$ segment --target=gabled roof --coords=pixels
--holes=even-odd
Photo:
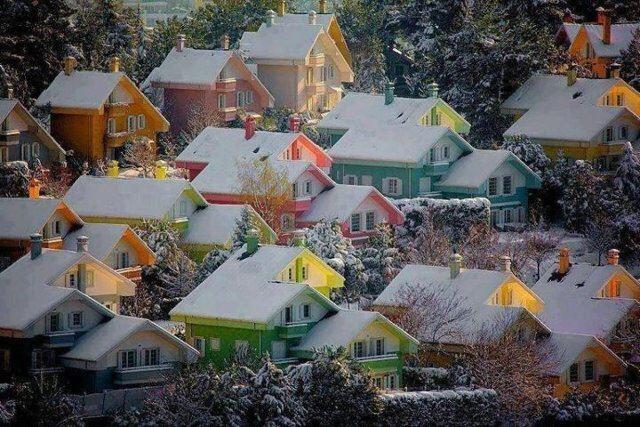
[[[319,350],[326,346],[337,348],[342,347],[346,347],[366,328],[374,322],[378,322],[388,329],[401,340],[416,346],[420,343],[417,340],[378,312],[347,310],[343,309],[339,311],[328,315],[314,326],[302,339],[298,345],[293,348],[294,352],[296,350],[308,351]]]
[[[203,209],[196,210],[189,220],[189,228],[182,237],[181,242],[185,244],[225,245],[230,241],[237,226],[237,222],[241,217],[244,209],[248,209],[251,213],[253,218],[261,223],[261,228],[269,230],[275,240],[276,234],[251,206],[247,205],[209,204]]]
[[[550,105],[546,108],[537,107],[528,111],[513,124],[503,135],[507,137],[521,135],[525,135],[531,138],[576,141],[590,141],[598,137],[611,122],[622,115],[627,115],[640,124],[640,119],[626,107],[605,107],[581,105],[559,106]]]
[[[576,23],[563,23],[558,31],[564,31],[570,43],[574,43],[573,42],[577,36],[579,31],[582,24]]]
[[[470,152],[474,149],[455,132],[444,126],[394,125],[390,126],[375,126],[364,128],[350,128],[327,153],[335,160],[365,160],[372,161],[417,164],[424,160],[432,147],[445,138],[452,140],[465,151]]]
[[[541,181],[540,177],[536,174],[514,154],[507,150],[481,150],[477,149],[453,162],[447,173],[440,181],[434,185],[438,188],[446,187],[467,188],[479,188],[503,163],[508,161],[524,174],[527,179],[527,185],[531,188],[539,188]]]
[[[198,354],[197,350],[151,321],[147,319],[119,315],[97,326],[80,337],[72,349],[60,357],[64,359],[69,359],[91,361],[97,361],[106,355],[120,344],[133,335],[138,332],[145,331],[150,331],[173,343],[173,344],[187,352],[187,360],[194,361]]]
[[[611,43],[607,44],[603,43],[602,38],[602,26],[598,24],[584,24],[581,29],[585,31],[590,42],[597,56],[602,57],[617,57],[621,56],[621,51],[628,49],[633,39],[634,32],[640,28],[640,23],[626,23],[622,24],[611,24]]]
[[[558,359],[556,363],[551,369],[550,375],[561,375],[569,369],[571,365],[575,362],[582,353],[589,348],[598,347],[614,361],[624,367],[627,364],[621,359],[601,341],[594,336],[581,334],[568,334],[553,332],[548,340],[554,353],[554,359]]]
[[[0,215],[2,219],[0,222],[0,238],[5,239],[12,239],[29,240],[32,233],[40,233],[45,224],[58,208],[62,207],[69,220],[77,225],[84,224],[78,215],[62,201],[57,199],[47,199],[41,198],[37,199],[23,198],[0,198]]]
[[[29,131],[29,133],[33,135],[50,150],[54,152],[57,152],[59,160],[63,160],[66,152],[42,125],[39,121],[35,119],[25,107],[18,100],[14,99],[0,98],[0,123],[2,123],[9,115],[14,110],[22,119],[28,122],[31,126],[35,127],[35,131]]]
[[[202,192],[230,194],[237,194],[240,190],[240,185],[238,181],[238,165],[259,160],[270,160],[275,162],[294,141],[300,138],[309,144],[313,144],[303,134],[299,133],[256,131],[252,138],[246,140],[244,129],[238,129],[207,127],[190,143],[176,159],[177,162],[195,162],[209,164],[206,168],[196,176],[192,183],[195,188]],[[288,165],[279,162],[288,174],[297,171],[301,173],[303,168],[310,167],[306,162],[299,162],[287,161]],[[322,153],[320,149],[316,151]],[[328,155],[324,154],[329,159]]]
[[[73,71],[70,75],[60,72],[51,83],[48,88],[44,90],[36,100],[36,105],[41,106],[51,105],[51,107],[68,108],[99,109],[107,100],[120,81],[125,75],[120,72],[107,73],[96,71]]]
[[[600,79],[578,78],[573,85],[568,86],[566,76],[562,75],[534,74],[508,98],[501,105],[501,109],[522,110],[528,110],[538,106],[551,109],[554,105],[564,106],[563,112],[570,111],[566,106],[573,108],[580,105],[591,106],[596,106],[601,96],[619,83],[629,86],[622,80],[614,78],[608,79]]]
[[[67,234],[64,239],[63,244],[63,249],[75,252],[77,244],[77,238],[81,236],[85,236],[89,238],[88,243],[89,252],[98,259],[103,261],[107,258],[118,243],[122,239],[128,240],[138,251],[145,251],[150,258],[155,260],[155,254],[138,235],[131,230],[128,225],[122,224],[112,224],[88,223],[80,228]]]
[[[312,202],[310,207],[297,219],[302,222],[317,222],[321,220],[332,221],[334,220],[345,221],[349,218],[356,208],[362,204],[367,198],[372,197],[389,212],[393,212],[399,217],[403,218],[404,216],[398,208],[381,194],[378,190],[371,186],[336,184],[336,185],[321,192]]]
[[[276,160],[271,162],[271,163],[275,169],[285,173],[289,182],[295,182],[303,173],[308,172],[318,179],[325,187],[329,187],[335,185],[335,182],[324,172],[314,164],[312,162],[303,160]]]
[[[153,70],[153,75],[150,82],[157,83],[177,83],[199,85],[214,85],[222,70],[234,53],[229,50],[210,50],[186,48],[179,52],[174,47],[165,58],[161,65]]]
[[[64,200],[75,209],[78,214],[83,217],[123,218],[128,219],[163,219],[170,210],[181,194],[186,191],[195,204],[202,207],[207,205],[206,200],[193,187],[188,181],[179,179],[127,178],[120,178],[85,176],[80,176],[67,192]]]
[[[255,32],[244,32],[239,44],[240,50],[248,56],[255,60],[265,59],[280,60],[305,60],[319,37],[325,33],[322,25],[275,25],[269,26],[263,25]]]
[[[0,273],[0,327],[4,329],[24,330],[49,311],[70,298],[77,298],[83,300],[103,314],[110,317],[115,315],[96,301],[75,289],[53,286],[52,283],[66,271],[83,260],[104,265],[89,254],[60,250],[43,249],[41,255],[34,260],[27,254]],[[121,276],[124,281],[130,282],[125,278]]]

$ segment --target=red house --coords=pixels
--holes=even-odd
[[[147,80],[153,88],[162,89],[162,110],[171,123],[171,130],[175,135],[188,128],[189,121],[201,115],[217,114],[221,122],[233,121],[239,112],[254,114],[262,112],[265,108],[273,106],[274,98],[238,55],[228,48],[228,38],[224,36],[221,50],[199,50],[185,47],[185,35],[179,35],[176,44],[160,66],[154,69]]]

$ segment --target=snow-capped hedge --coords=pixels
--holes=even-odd
[[[403,367],[403,377],[405,385],[409,390],[435,390],[452,389],[458,387],[468,387],[471,383],[471,377],[468,371],[460,366],[455,366],[449,369],[441,368],[409,367]]]
[[[401,199],[393,201],[398,208],[405,214],[406,220],[403,226],[397,227],[397,236],[411,238],[415,235],[415,231],[422,223],[422,219],[426,213],[431,217],[433,223],[441,227],[451,240],[455,242],[462,238],[467,230],[473,225],[482,222],[488,223],[490,219],[490,201],[485,198],[449,199],[413,198],[415,199]]]
[[[457,390],[435,391],[403,392],[384,394],[381,397],[384,408],[380,418],[382,426],[414,426],[418,425],[445,426],[457,425],[474,426],[495,425],[497,421],[497,395],[495,391],[487,389],[478,389],[476,390]]]

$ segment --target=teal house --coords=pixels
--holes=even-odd
[[[317,126],[319,131],[328,136],[330,145],[334,145],[349,129],[365,129],[375,126],[444,126],[462,135],[469,134],[470,124],[448,104],[438,96],[438,85],[433,83],[429,86],[427,98],[410,98],[398,97],[394,95],[394,86],[387,82],[384,95],[350,92],[329,112],[320,120]]]
[[[461,198],[486,197],[491,203],[491,221],[494,226],[506,226],[526,223],[529,191],[540,188],[541,179],[519,159],[508,150],[476,150],[456,132],[445,126],[371,126],[367,128],[353,128],[347,131],[328,152],[333,160],[331,176],[335,181],[353,185],[373,185],[385,196],[396,199],[421,197],[442,198]]]

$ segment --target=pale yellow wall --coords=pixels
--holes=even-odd
[[[605,99],[608,94],[610,97],[612,107],[613,106],[617,106],[616,99],[616,95],[620,93],[624,96],[624,105],[637,115],[640,115],[640,96],[638,94],[621,83],[619,83],[610,90],[605,94],[598,100],[598,105],[602,106],[606,105]]]
[[[353,341],[349,344],[350,351],[353,355],[353,342],[365,340],[367,354],[369,354],[369,339],[384,338],[385,344],[385,353],[397,352],[400,351],[400,341],[397,336],[391,333],[387,328],[382,326],[378,323],[374,322],[361,331]]]
[[[108,256],[106,260],[103,260],[103,262],[115,270],[117,267],[117,263],[116,258],[120,252],[129,252],[129,260],[130,266],[135,266],[139,265],[138,257],[135,248],[128,243],[124,238],[121,238]]]
[[[275,106],[292,108],[297,110],[298,104],[298,96],[299,89],[298,87],[300,83],[304,84],[304,81],[300,82],[299,74],[302,74],[298,69],[303,67],[292,65],[288,66],[284,65],[274,65],[258,64],[258,77],[265,86],[274,97],[275,102]]]
[[[57,221],[61,221],[60,233],[59,237],[64,237],[70,230],[72,225],[60,211],[56,210],[52,216],[49,219],[46,224],[41,231],[45,240],[49,236],[51,236],[50,231],[51,233],[51,226],[52,222]]]
[[[92,329],[104,319],[104,316],[93,308],[87,305],[83,300],[73,299],[64,302],[41,318],[31,327],[26,332],[27,337],[31,337],[43,334],[48,331],[49,322],[48,317],[51,313],[56,312],[61,313],[63,330],[68,331],[86,331]],[[73,329],[68,326],[68,315],[69,313],[80,311],[83,313],[83,328]]]
[[[170,218],[190,217],[197,208],[197,206],[190,197],[189,197],[183,192],[178,199],[174,204],[171,211],[168,214]],[[180,214],[180,205],[182,201],[186,201],[186,215]]]
[[[296,181],[297,187],[297,197],[302,199],[316,196],[323,190],[324,186],[315,176],[308,172],[304,172]],[[305,188],[305,184],[308,180],[312,182],[312,190],[310,196],[304,193]]]
[[[5,120],[7,124],[7,129],[11,130],[28,131],[28,125],[15,111],[20,107],[15,107],[7,117]]]
[[[314,299],[307,295],[300,295],[289,304],[292,308],[293,318],[293,322],[318,322],[326,315],[328,310],[321,305]],[[274,326],[281,326],[285,324],[285,311],[284,309],[277,315],[276,315],[273,321]],[[310,318],[305,319],[300,316],[301,312],[301,307],[305,304],[310,304]]]
[[[90,296],[98,298],[102,296],[116,296],[116,300],[112,301],[119,304],[119,298],[117,297],[119,293],[119,285],[121,285],[121,281],[112,274],[106,272],[89,263],[87,266],[87,275],[93,274],[93,282],[88,282],[86,289],[86,293]],[[66,271],[62,276],[55,280],[54,285],[61,287],[70,287],[68,284],[68,274],[72,273],[77,274],[77,266],[74,266]],[[124,292],[119,296],[129,296],[133,295],[133,290],[130,292]]]
[[[492,294],[487,303],[493,305],[523,307],[534,313],[538,312],[543,308],[541,303],[537,300],[519,283],[514,280],[510,280],[502,285]]]
[[[119,83],[114,89],[111,94],[112,99],[116,103],[133,103],[134,100],[130,93],[123,87],[122,83]]]
[[[596,381],[601,376],[610,374],[610,366],[608,361],[603,359],[602,356],[591,349],[587,348],[578,357],[575,362],[579,364],[579,382],[574,384],[584,383],[584,362],[591,360],[595,361],[595,375]],[[560,376],[560,384],[569,384],[569,368]]]

